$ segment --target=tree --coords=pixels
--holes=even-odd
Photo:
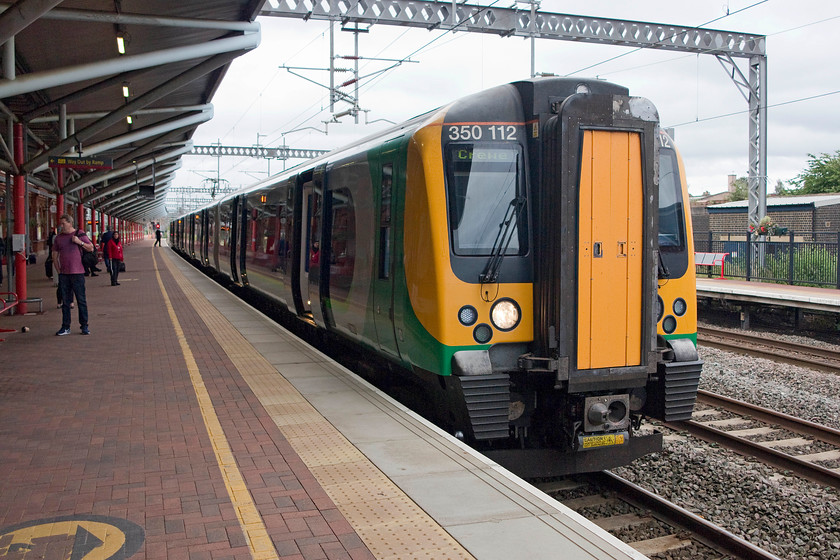
[[[823,153],[819,157],[809,153],[808,168],[790,182],[796,187],[790,194],[815,194],[840,192],[840,149],[833,155]]]
[[[779,196],[788,196],[794,194],[784,186],[784,182],[781,180],[777,180],[775,187],[775,194]]]
[[[748,177],[740,177],[734,180],[734,189],[729,195],[729,202],[735,201],[746,200],[748,197]]]

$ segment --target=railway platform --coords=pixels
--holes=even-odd
[[[759,305],[786,307],[795,310],[797,325],[801,319],[802,313],[807,311],[840,314],[840,290],[829,288],[822,288],[769,283],[740,281],[736,280],[697,277],[697,297],[722,300],[741,306],[742,312],[742,328],[749,328],[750,306]]]
[[[71,336],[54,336],[62,321],[53,286],[40,265],[29,266],[29,298],[41,297],[44,312],[0,317],[0,328],[6,329],[0,352],[0,558],[62,558],[316,559],[499,558],[640,559],[644,556],[414,414],[219,287],[164,247],[152,248],[153,240],[142,240],[126,248],[126,272],[120,275],[120,286],[111,286],[105,274],[87,281],[91,336],[81,336],[75,308]]]

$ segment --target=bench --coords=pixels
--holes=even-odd
[[[720,279],[724,279],[724,270],[725,260],[729,253],[695,252],[695,266],[720,266]]]
[[[0,315],[12,310],[14,308],[20,303],[15,292],[0,292],[0,301],[2,301],[3,306],[0,311]]]
[[[0,303],[1,301],[3,306],[0,312],[0,316],[8,311],[11,312],[20,302],[17,297],[17,294],[13,292],[0,292]],[[0,328],[0,333],[6,333],[15,332],[15,329],[6,329]],[[0,338],[0,342],[4,342],[5,339]]]

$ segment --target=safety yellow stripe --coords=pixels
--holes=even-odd
[[[196,362],[176,315],[158,269],[156,257],[153,252],[154,269],[159,286],[185,360],[201,411],[202,417],[224,480],[225,486],[246,539],[252,557],[256,560],[279,559],[274,546],[242,476],[220,423]]]
[[[427,560],[431,558],[445,558],[449,560],[475,560],[472,556],[436,521],[400,489],[316,410],[272,364],[267,361],[208,299],[173,265],[169,254],[165,253],[163,259],[188,299],[220,346],[244,379],[283,435],[348,522],[375,557],[405,560]],[[278,341],[284,341],[306,353],[305,344],[291,335],[278,334]]]

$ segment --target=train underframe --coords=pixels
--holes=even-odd
[[[621,373],[614,375],[615,380],[602,383],[610,389],[570,392],[568,381],[558,380],[556,371],[535,367],[529,355],[523,355],[518,362],[531,369],[519,369],[482,375],[453,375],[441,383],[449,396],[446,406],[453,421],[452,410],[462,410],[453,432],[469,441],[498,463],[523,477],[547,477],[602,470],[625,465],[643,456],[662,450],[662,434],[651,428],[640,430],[645,416],[669,422],[690,419],[696,397],[702,364],[691,340],[666,341],[660,338],[659,356],[655,373],[638,377],[622,388]]]

